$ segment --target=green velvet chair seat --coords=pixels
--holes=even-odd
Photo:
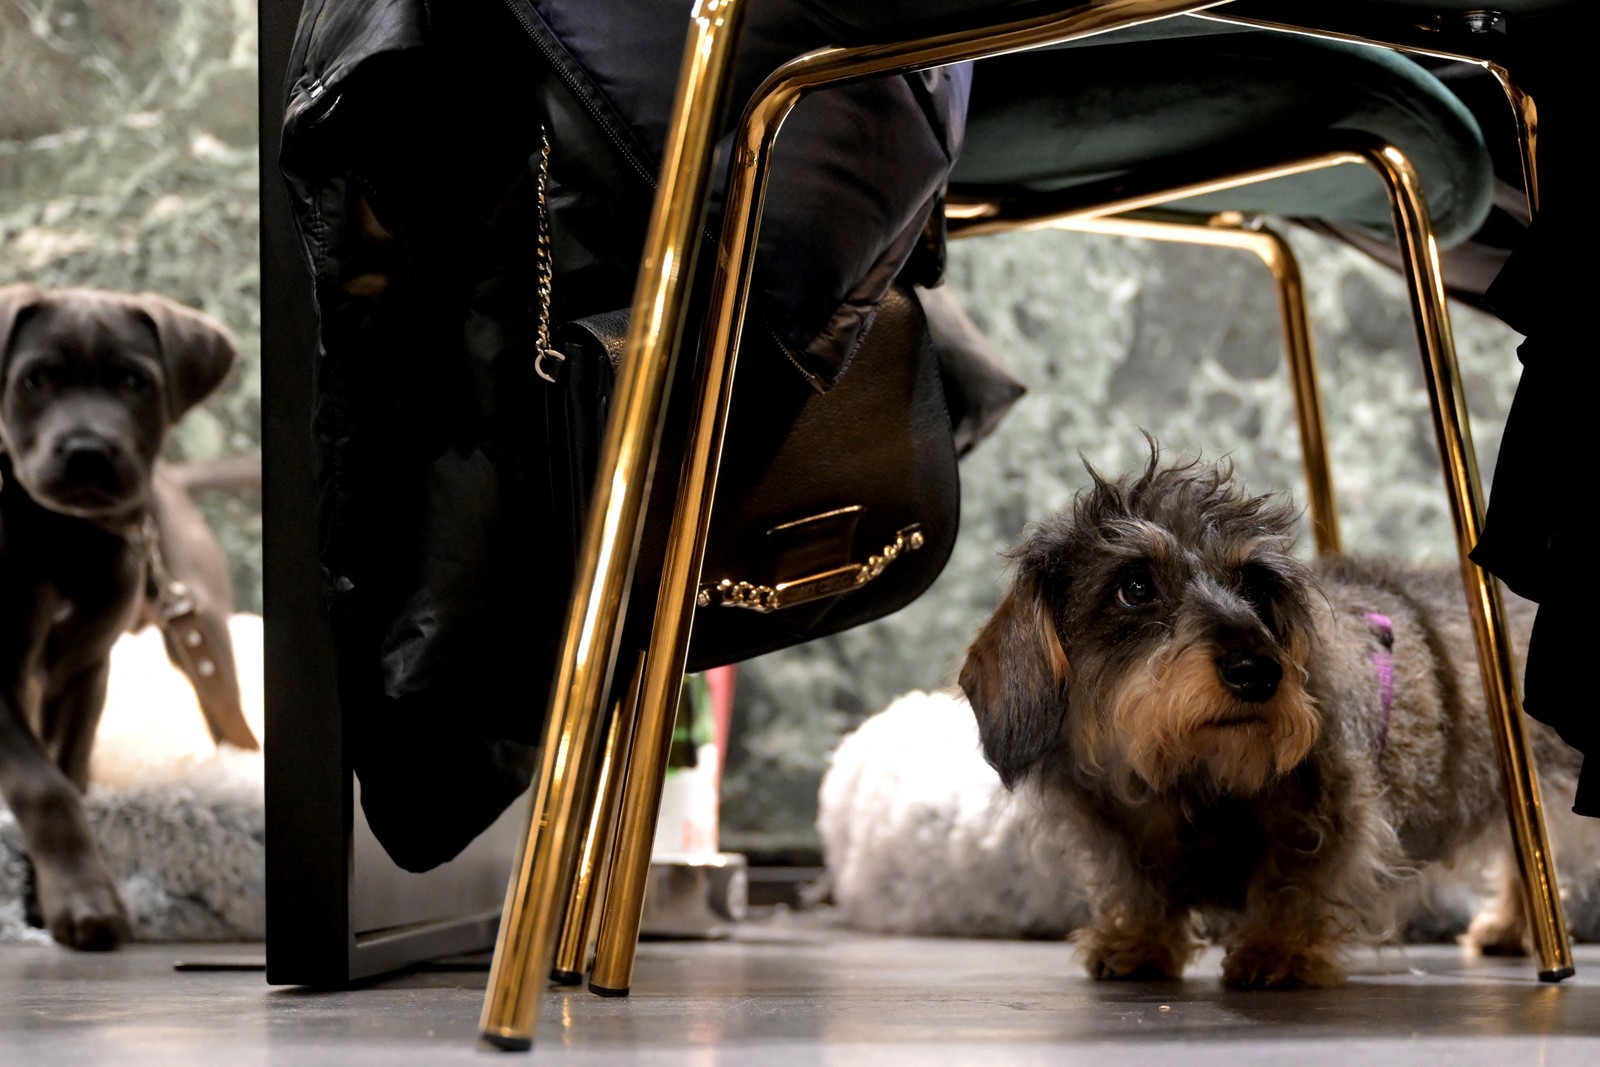
[[[1337,147],[1331,131],[1352,131],[1378,136],[1407,154],[1420,176],[1441,246],[1470,237],[1489,212],[1493,183],[1492,165],[1476,120],[1446,87],[1418,64],[1382,49],[1269,32],[1235,31],[1166,39],[1097,38],[1098,44],[1017,53],[979,61],[975,69],[965,145],[951,178],[952,194],[986,195],[1055,191],[1199,157],[1245,162],[1299,149]],[[1184,201],[1174,207],[1313,217],[1388,233],[1391,207],[1380,181],[1364,166],[1326,169]],[[1186,17],[1169,28],[1200,22]]]
[[[1491,4],[1478,0],[1316,0],[1239,0],[1219,8],[1219,12],[1294,23],[1298,18],[1315,22],[1323,16],[1332,14],[1340,18],[1405,17],[1416,23],[1425,23],[1436,17],[1446,18],[1489,12],[1508,17],[1523,26],[1523,19],[1546,20],[1572,25],[1580,23],[1592,25],[1600,18],[1600,7],[1591,0],[1495,0]]]
[[[836,37],[839,44],[853,44],[876,40],[909,39],[957,29],[1053,14],[1079,5],[1069,0],[879,0],[870,4],[857,0],[800,0],[810,17]],[[1452,16],[1489,10],[1512,16],[1594,21],[1600,5],[1591,0],[1455,0],[1238,0],[1217,10],[1294,23],[1297,19],[1316,21],[1323,14],[1347,16],[1357,12],[1392,17],[1397,14],[1419,21],[1438,15]]]

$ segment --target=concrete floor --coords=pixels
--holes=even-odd
[[[1359,956],[1349,986],[1327,992],[1238,994],[1221,991],[1215,979],[1219,956],[1211,951],[1181,984],[1106,984],[1087,981],[1063,944],[879,938],[838,931],[814,920],[792,919],[745,927],[737,940],[719,943],[659,942],[642,945],[633,996],[624,1000],[600,999],[578,989],[548,994],[533,1057],[490,1050],[474,1036],[486,975],[481,969],[415,972],[351,991],[323,992],[267,987],[260,971],[179,971],[176,961],[259,961],[260,946],[139,945],[109,956],[74,955],[53,947],[0,945],[0,1065],[58,1066],[437,1065],[472,1063],[768,1065],[1161,1064],[1273,1064],[1390,1067],[1395,1064],[1591,1064],[1600,1059],[1600,946],[1578,949],[1578,975],[1557,987],[1539,984],[1528,961],[1466,960],[1451,946],[1426,946]]]

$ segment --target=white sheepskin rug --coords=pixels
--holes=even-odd
[[[981,756],[974,714],[959,693],[914,691],[904,695],[842,740],[820,785],[818,825],[837,917],[850,926],[881,933],[1012,938],[1063,937],[1087,919],[1086,905],[1068,857],[1032,831],[1040,824],[1025,796],[1008,792]]]
[[[84,803],[102,855],[117,883],[130,916],[134,939],[145,941],[255,941],[264,937],[264,819],[262,754],[213,744],[191,687],[168,660],[158,630],[148,628],[120,639],[113,652],[107,704],[93,754],[90,789]],[[26,873],[19,830],[10,812],[0,802],[0,942],[51,942],[48,934],[25,924],[23,898]],[[262,621],[258,615],[236,615],[230,622],[246,716],[258,739],[264,739],[262,716]]]

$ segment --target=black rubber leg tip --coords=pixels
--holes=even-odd
[[[481,1036],[486,1043],[498,1050],[509,1052],[527,1052],[531,1050],[533,1043],[531,1037],[523,1037],[485,1033]]]
[[[1556,983],[1573,976],[1576,968],[1570,966],[1551,970],[1538,972],[1540,982]]]
[[[614,989],[598,985],[591,981],[588,987],[589,991],[597,996],[619,998],[626,997],[630,994],[628,988]]]
[[[583,984],[583,973],[579,971],[570,971],[559,969],[552,969],[550,976],[551,981],[561,986],[578,986]]]

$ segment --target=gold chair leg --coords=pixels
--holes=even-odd
[[[1277,231],[1264,227],[1251,233],[1258,239],[1252,249],[1271,271],[1275,282],[1292,392],[1294,396],[1309,506],[1317,551],[1323,555],[1337,554],[1343,547],[1332,475],[1320,385],[1320,372],[1310,330],[1303,282],[1297,259],[1286,239]]]
[[[661,794],[666,780],[678,701],[670,700],[650,714],[649,729],[641,729],[630,754],[621,806],[622,816],[610,861],[605,910],[601,913],[589,990],[594,994],[612,997],[626,996],[630,989]],[[679,671],[679,696],[681,700],[682,675]]]
[[[927,41],[817,50],[774,71],[753,96],[736,133],[736,149],[725,198],[716,269],[701,342],[697,394],[651,636],[651,649],[590,986],[601,995],[625,995],[631,986],[633,964],[671,728],[681,688],[725,422],[766,183],[771,146],[785,117],[806,93],[832,84],[921,69],[1094,34],[1213,6],[1226,0],[1093,0],[1065,13],[1002,26],[950,34]]]
[[[580,839],[578,795],[585,781],[625,609],[666,394],[678,345],[709,182],[717,106],[725,94],[743,0],[699,0],[692,15],[655,206],[649,225],[612,414],[607,426],[549,713],[527,832],[508,887],[479,1030],[488,1043],[507,1050],[529,1050],[537,1023],[539,996],[552,962],[556,929]]]
[[[1304,287],[1298,261],[1284,236],[1259,223],[1246,224],[1226,214],[1200,219],[1113,216],[1061,221],[1058,228],[1181,243],[1241,249],[1256,255],[1268,268],[1274,280],[1291,388],[1294,397],[1309,510],[1317,552],[1324,555],[1340,552],[1342,543],[1328,448],[1318,366],[1306,307]]]
[[[589,803],[588,828],[581,847],[577,869],[556,946],[550,980],[561,985],[581,985],[602,908],[596,904],[602,900],[627,761],[640,696],[644,657],[638,655],[627,692],[612,709],[604,750]]]
[[[1499,585],[1468,557],[1479,538],[1483,514],[1480,482],[1448,317],[1437,251],[1414,171],[1399,153],[1384,150],[1370,157],[1390,192],[1439,444],[1488,706],[1501,767],[1515,852],[1527,895],[1528,913],[1542,981],[1561,981],[1574,971],[1538,784],[1525,729]]]
[[[1538,111],[1534,98],[1513,76],[1507,67],[1498,63],[1486,62],[1482,65],[1497,79],[1512,109],[1518,142],[1526,195],[1531,216],[1536,216],[1540,208],[1540,198],[1537,156],[1538,128]]]

